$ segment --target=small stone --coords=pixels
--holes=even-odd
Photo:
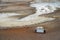
[[[38,33],[45,33],[45,29],[42,27],[36,27],[35,32]]]

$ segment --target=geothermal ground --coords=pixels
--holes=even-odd
[[[60,10],[57,11],[56,12],[48,13],[48,14],[39,15],[39,17],[51,17],[51,18],[55,18],[55,20],[52,21],[49,21],[49,22],[37,23],[37,24],[32,24],[32,25],[29,25],[27,26],[26,24],[24,28],[22,25],[20,29],[18,25],[18,28],[14,28],[11,26],[12,28],[7,28],[7,29],[0,29],[0,40],[60,40]],[[35,29],[37,26],[43,26],[45,29],[46,30],[46,33],[45,34],[35,33]],[[23,21],[27,20],[27,18],[26,19],[22,19]],[[2,23],[7,24],[5,22]],[[30,16],[28,18],[30,18]],[[35,18],[35,16],[33,18]],[[21,24],[19,24],[20,26]],[[39,8],[40,8],[40,5]],[[1,22],[0,25],[1,25]],[[39,10],[40,10],[40,9]],[[33,16],[33,15],[32,16]],[[41,19],[42,19],[42,18]],[[44,19],[44,18],[43,18]],[[18,21],[19,21],[19,20]],[[30,21],[30,20],[29,20]],[[8,23],[9,23],[9,22]],[[23,22],[24,23],[24,22]]]
[[[2,30],[1,28],[0,33],[0,40],[60,40],[60,15],[59,17],[60,13],[58,10],[57,12],[55,12],[52,14],[43,15],[43,16],[50,17],[55,17],[56,19],[54,21],[46,22],[40,24],[30,25],[30,28],[29,26],[21,28],[17,28],[7,29]],[[35,33],[34,30],[36,26],[42,26],[46,29],[46,33],[44,34]]]
[[[49,27],[48,28],[46,28],[46,30],[47,31],[46,34],[39,34],[34,32],[34,28],[36,28],[34,26],[32,27],[21,28],[13,29],[0,30],[0,40],[60,40],[60,24],[59,26],[60,22],[58,18],[57,20],[52,22],[48,22],[44,24],[42,25],[46,27],[47,27]],[[49,28],[50,27],[55,27],[53,28],[48,29]],[[49,24],[48,25],[48,23],[49,23]]]

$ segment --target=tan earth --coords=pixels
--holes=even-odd
[[[0,40],[60,40],[60,17],[58,17],[59,14],[60,16],[60,12],[55,12],[55,14],[50,14],[52,15],[48,14],[51,16],[51,15],[55,16],[53,15],[57,16],[56,19],[54,21],[42,23],[40,24],[30,25],[30,27],[28,26],[24,28],[17,28],[5,29],[1,29],[0,32]],[[44,34],[35,33],[35,27],[38,26],[42,26],[46,29],[46,33]]]
[[[0,30],[0,40],[60,40],[60,18],[56,18],[56,20],[49,22],[47,22],[39,24],[34,25],[30,25],[30,26],[31,27],[27,26],[24,28],[18,28],[6,29],[2,30],[4,29]],[[37,25],[40,26],[41,26],[45,27],[46,31],[46,33],[44,34],[35,33],[35,29]]]
[[[46,23],[46,26],[50,27],[50,24],[52,28],[52,26],[53,26],[57,27],[52,29],[53,30],[50,29],[49,31],[49,28],[45,34],[39,34],[34,32],[34,28],[36,27],[29,27],[31,28],[28,27],[24,28],[20,28],[12,29],[0,30],[0,40],[60,40],[60,27],[59,23],[55,24],[57,23],[53,24],[52,22],[52,25],[50,23],[48,26]]]

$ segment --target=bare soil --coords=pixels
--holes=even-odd
[[[12,29],[4,29],[4,30],[0,30],[0,40],[60,40],[60,21],[59,20],[56,20],[55,22],[47,22],[47,23],[43,23],[39,25],[41,25],[44,26],[46,28],[46,33],[45,34],[35,33],[35,27],[34,26],[32,27],[32,26],[31,27],[25,27],[25,28],[12,28]],[[56,22],[56,23],[55,23]]]
[[[23,27],[23,28],[12,28],[12,29],[4,29],[4,30],[1,29],[0,31],[0,40],[60,40],[60,17],[56,18],[56,20],[50,22],[45,22],[46,23],[36,24],[36,25],[31,25],[31,27]],[[36,28],[36,26],[43,26],[46,29],[46,33],[45,34],[35,33],[35,28]],[[57,13],[58,14],[58,13]],[[60,13],[59,14],[60,14]],[[55,15],[55,14],[54,14]],[[58,15],[57,16],[58,16]]]

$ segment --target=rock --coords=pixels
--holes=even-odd
[[[45,29],[42,27],[36,27],[35,32],[38,33],[45,33]]]

